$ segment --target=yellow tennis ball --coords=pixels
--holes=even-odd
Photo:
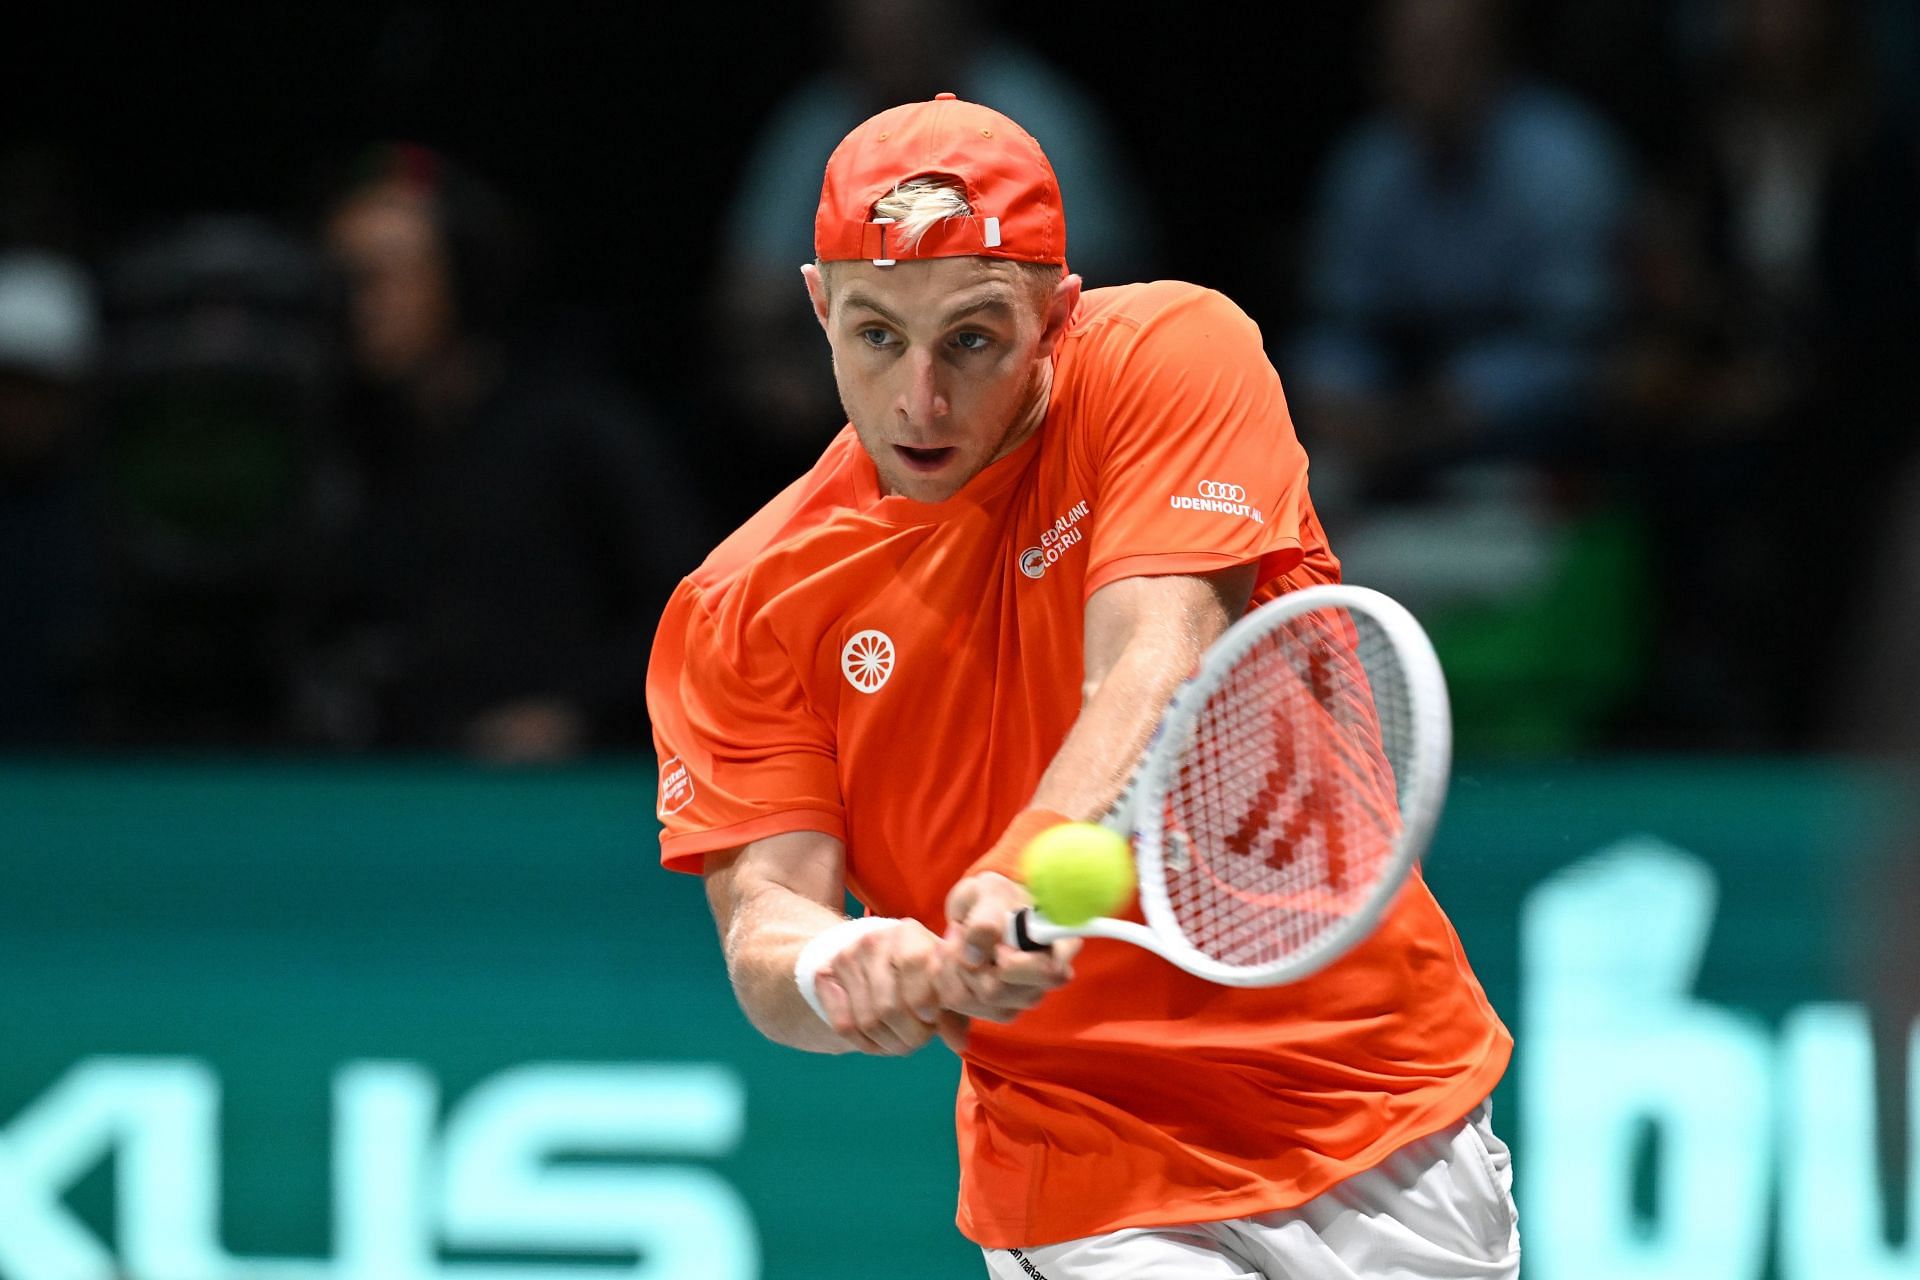
[[[1040,912],[1051,922],[1071,926],[1120,910],[1134,889],[1134,863],[1127,838],[1099,824],[1076,822],[1053,826],[1033,839],[1022,852],[1022,877]]]

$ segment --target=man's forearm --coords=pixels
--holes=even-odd
[[[823,1022],[800,993],[793,972],[801,951],[814,937],[847,918],[802,895],[776,885],[763,885],[744,897],[733,910],[723,939],[727,965],[742,1010],[761,1033],[778,1043],[805,1050],[826,1053],[846,1053],[855,1048]]]
[[[947,913],[961,928],[956,941],[977,957],[996,951],[1008,915],[1029,900],[1018,881],[1020,850],[1047,822],[1061,817],[1093,821],[1105,815],[1124,792],[1168,699],[1193,669],[1208,646],[1246,609],[1256,570],[1248,563],[1213,575],[1125,579],[1102,588],[1089,600],[1083,708],[1038,784],[1030,802],[948,895]],[[1067,977],[1064,970],[1037,975],[1043,987],[1057,985]],[[982,962],[976,958],[965,966],[977,972]],[[1054,955],[1050,962],[1062,964],[1071,957]]]
[[[1251,564],[1203,577],[1179,576],[1125,580],[1101,589],[1088,605],[1087,688],[1081,712],[1035,790],[1032,806],[1082,820],[1094,820],[1108,812],[1124,791],[1169,698],[1194,669],[1209,645],[1245,610],[1256,572]]]
[[[1107,813],[1122,795],[1149,740],[1164,704],[1191,670],[1201,648],[1173,637],[1158,637],[1152,642],[1129,646],[1090,695],[1074,725],[1037,786],[1031,804],[1077,820],[1094,821]]]
[[[844,847],[837,837],[810,830],[771,835],[738,849],[710,855],[703,874],[739,1003],[757,1029],[776,1042],[806,1050],[830,1053],[854,1051],[896,1056],[917,1051],[937,1033],[951,1038],[964,1032],[959,1020],[942,1015],[937,990],[944,962],[940,938],[914,919],[847,919],[840,909],[845,900]],[[819,1011],[800,990],[795,969],[804,964]]]

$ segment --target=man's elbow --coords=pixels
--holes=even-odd
[[[782,1046],[809,1052],[835,1054],[850,1052],[853,1047],[835,1034],[808,1007],[800,1006],[793,977],[785,968],[737,954],[729,946],[726,960],[737,1004],[751,1026],[766,1039]]]

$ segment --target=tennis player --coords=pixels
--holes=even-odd
[[[801,268],[849,420],[815,465],[730,537],[676,591],[661,621],[649,674],[666,867],[703,875],[740,1005],[771,1040],[818,1052],[912,1053],[938,1035],[961,1054],[959,1223],[996,1277],[1515,1277],[1519,1251],[1508,1152],[1491,1131],[1486,1101],[1512,1050],[1444,915],[1416,876],[1365,943],[1302,983],[1257,991],[1212,986],[1135,947],[1100,941],[1026,954],[1000,944],[1009,914],[1030,901],[1016,877],[1019,849],[1055,822],[1098,817],[1117,799],[1165,701],[1212,639],[1253,604],[1339,574],[1307,493],[1307,464],[1255,325],[1223,295],[1170,281],[1087,291],[1067,269],[1065,222],[1054,173],[1034,138],[998,112],[944,95],[884,112],[852,131],[828,160],[815,227],[817,262]],[[796,979],[813,978],[818,1014]],[[850,891],[866,914],[842,914]]]

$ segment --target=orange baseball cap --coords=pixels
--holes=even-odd
[[[900,260],[980,255],[1025,262],[1065,264],[1065,224],[1057,177],[1036,140],[1015,122],[991,109],[941,92],[933,100],[897,106],[868,119],[845,137],[828,160],[816,218],[815,249],[820,261],[867,260],[884,267]],[[873,217],[873,205],[904,181],[927,175],[950,175],[963,185],[973,216],[946,218],[909,248],[890,233],[892,219]]]

